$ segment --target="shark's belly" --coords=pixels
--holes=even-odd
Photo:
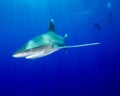
[[[26,59],[34,59],[46,56],[51,54],[59,50],[60,49],[50,48],[52,47],[47,47],[43,49],[40,48],[34,49],[32,53],[34,53],[27,56],[26,55]]]

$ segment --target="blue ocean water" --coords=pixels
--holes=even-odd
[[[120,50],[119,52],[120,46],[120,32],[120,23],[119,0],[0,0],[0,54],[0,96],[120,96]],[[67,51],[68,54],[65,54],[64,50],[61,50],[55,53],[45,57],[34,60],[27,60],[23,58],[19,59],[13,58],[12,54],[26,42],[32,38],[38,35],[48,31],[49,22],[52,17],[55,22],[55,27],[57,33],[63,36],[67,33],[68,35],[66,42],[67,45],[82,44],[87,43],[98,42],[102,43],[100,45],[85,47],[69,49]]]

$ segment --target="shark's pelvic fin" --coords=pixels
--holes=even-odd
[[[97,45],[101,43],[88,43],[90,44],[85,44],[77,45],[67,46],[57,47],[55,47],[59,49],[60,47],[60,49],[65,48],[70,48],[83,47],[88,46]]]
[[[67,39],[68,35],[69,34],[65,34],[64,37],[64,39]]]
[[[65,33],[64,38],[65,44],[66,42],[66,40],[68,36],[68,34],[66,34]],[[64,51],[67,55],[67,48],[64,48]]]
[[[50,19],[49,30],[51,32],[55,32],[54,20],[52,19]]]

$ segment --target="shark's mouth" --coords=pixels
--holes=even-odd
[[[39,48],[35,48],[31,50],[21,51],[23,52],[18,52],[13,55],[13,57],[17,58],[21,58],[32,59],[43,57],[53,53],[58,50],[60,49],[56,48],[52,48],[51,46],[47,46],[47,47],[42,48],[44,49]]]
[[[44,51],[42,51],[35,54],[32,54],[25,57],[27,59],[32,59],[36,58],[41,57],[44,55]]]
[[[56,51],[60,50],[58,49],[50,49],[46,51],[46,50],[41,51],[33,54],[31,55],[26,56],[25,58],[28,59],[34,59],[47,56],[55,52]]]
[[[34,48],[21,51],[19,51],[14,54],[13,53],[13,57],[17,58],[26,57],[24,58],[31,56],[33,56],[35,54],[43,54],[45,50],[45,46],[40,47],[42,46],[38,47],[36,47]]]
[[[23,58],[21,57],[28,59],[40,57],[44,55],[44,51],[39,51],[41,52],[21,52],[13,55],[13,57],[18,58]]]
[[[18,58],[24,57],[34,54],[29,52],[29,54],[26,52],[18,52],[20,53],[13,54],[13,57]]]

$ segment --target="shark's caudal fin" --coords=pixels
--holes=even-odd
[[[61,48],[59,49],[66,48],[70,48],[83,47],[88,46],[97,45],[101,43],[88,43],[90,44],[86,44],[76,45],[68,46],[56,47],[57,48]]]
[[[55,32],[54,20],[52,19],[50,19],[49,29],[50,33],[51,31],[54,32]]]

